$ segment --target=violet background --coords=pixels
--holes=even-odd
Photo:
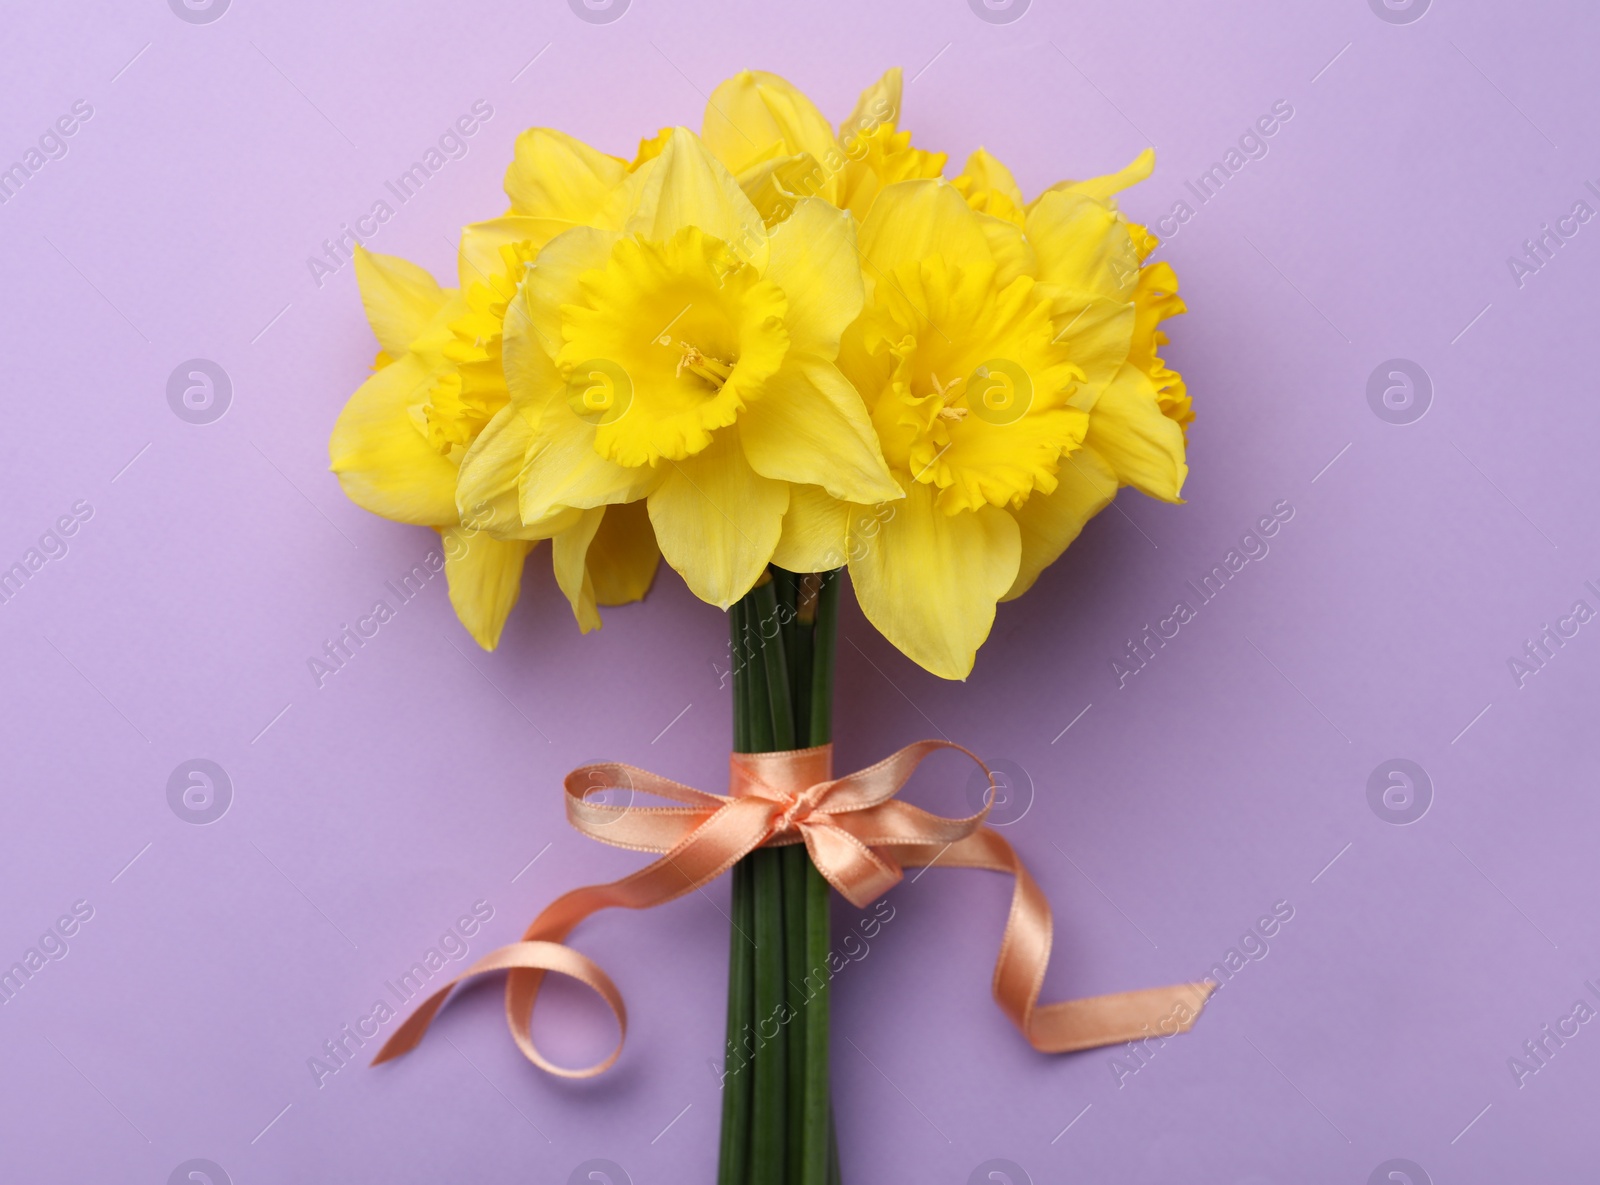
[[[319,690],[306,662],[430,548],[428,533],[373,518],[345,500],[326,466],[326,436],[374,353],[348,265],[318,289],[305,263],[480,98],[495,114],[370,244],[450,275],[458,225],[502,212],[500,179],[519,129],[547,123],[623,156],[661,124],[699,125],[706,92],[745,66],[783,72],[838,119],[884,67],[906,67],[905,127],[959,164],[981,142],[1013,166],[1026,189],[1114,169],[1154,142],[1159,171],[1123,201],[1132,217],[1156,220],[1279,99],[1295,115],[1165,246],[1193,311],[1170,328],[1197,409],[1184,507],[1123,493],[1022,602],[1005,607],[968,683],[940,683],[894,652],[849,605],[840,645],[837,748],[847,769],[924,735],[945,735],[1027,771],[1035,801],[1009,832],[1056,909],[1048,1000],[1202,976],[1277,901],[1295,915],[1182,1036],[1119,1085],[1113,1051],[1035,1055],[988,999],[1010,882],[989,874],[937,870],[890,893],[895,918],[836,982],[835,1088],[848,1181],[962,1182],[993,1157],[1013,1181],[1365,1182],[1390,1157],[1414,1160],[1436,1184],[1556,1178],[1592,1164],[1600,1034],[1587,1025],[1519,1088],[1507,1062],[1600,978],[1594,850],[1600,624],[1587,625],[1519,689],[1506,662],[1598,580],[1592,341],[1600,225],[1585,227],[1519,289],[1506,260],[1600,183],[1592,54],[1600,19],[1569,4],[1438,0],[1414,23],[1381,20],[1367,0],[1305,4],[1037,1],[1013,24],[981,21],[965,1],[791,4],[636,1],[617,21],[590,24],[561,2],[339,6],[236,0],[215,23],[186,23],[164,1],[8,5],[0,54],[0,162],[10,162],[81,98],[94,115],[0,212],[6,380],[0,561],[9,566],[79,498],[94,517],[0,612],[0,968],[19,958],[75,899],[95,916],[0,1013],[0,1141],[7,1180],[163,1182],[191,1157],[213,1160],[231,1181],[564,1182],[584,1161],[611,1160],[634,1185],[713,1179],[727,934],[726,882],[648,915],[599,916],[576,936],[627,994],[633,1028],[620,1066],[593,1083],[561,1083],[524,1062],[505,1034],[498,983],[458,997],[418,1052],[380,1071],[353,1064],[317,1085],[307,1063],[478,899],[495,910],[473,953],[506,941],[564,888],[630,871],[639,857],[584,841],[563,824],[558,778],[582,760],[621,758],[715,790],[730,737],[724,621],[664,569],[650,598],[581,638],[539,552],[499,652],[477,652],[435,581]],[[1281,499],[1296,513],[1254,561],[1120,689],[1111,662]],[[586,993],[552,988],[537,1021],[552,1049],[573,1062],[609,1047],[610,1021]],[[194,356],[220,363],[234,384],[226,416],[195,426],[169,410],[167,376]],[[1368,775],[1395,756],[1426,768],[1435,798],[1421,821],[1396,827],[1368,805]],[[167,805],[168,775],[197,756],[226,769],[235,797],[220,821],[194,827]],[[1398,427],[1368,407],[1368,375],[1395,356],[1420,364],[1436,392],[1424,418]],[[967,772],[952,763],[919,780],[918,801],[956,809]]]

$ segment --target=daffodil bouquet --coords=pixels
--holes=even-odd
[[[355,275],[381,353],[332,431],[331,464],[351,499],[377,514],[442,533],[451,604],[481,647],[496,646],[531,550],[547,539],[555,576],[583,632],[600,626],[599,608],[642,599],[663,556],[699,598],[728,613],[733,656],[733,793],[710,796],[621,765],[590,766],[567,778],[568,817],[595,837],[668,855],[629,879],[563,896],[515,943],[472,970],[508,970],[513,1029],[527,1056],[557,1074],[588,1074],[547,1063],[519,1024],[548,970],[579,977],[624,1013],[609,977],[563,941],[584,915],[609,904],[645,908],[732,868],[733,895],[721,1174],[722,1185],[819,1185],[840,1179],[828,1086],[829,903],[834,888],[863,905],[912,865],[953,850],[947,862],[1013,872],[1019,893],[994,983],[997,999],[1039,1049],[1068,1049],[1126,1039],[1155,1004],[1141,993],[1036,1007],[1049,947],[1049,909],[1010,848],[982,820],[943,820],[889,800],[923,750],[841,779],[828,768],[834,651],[842,569],[866,618],[912,660],[945,679],[965,678],[1002,602],[1022,595],[1123,486],[1179,502],[1191,405],[1181,378],[1158,357],[1163,320],[1184,310],[1170,266],[1146,261],[1157,240],[1120,213],[1113,196],[1152,171],[1149,150],[1117,174],[1055,184],[1028,202],[1007,168],[982,148],[948,181],[945,155],[914,147],[899,126],[901,72],[889,70],[836,130],[801,92],[773,74],[743,72],[711,95],[701,132],[664,128],[624,161],[547,128],[522,132],[504,182],[510,210],[461,232],[458,286],[446,289],[415,264],[358,250]],[[589,791],[619,783],[677,799],[695,809],[617,811]],[[384,1058],[411,1047],[443,999],[442,992],[397,1034]]]

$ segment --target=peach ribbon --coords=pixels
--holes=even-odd
[[[877,764],[839,779],[831,778],[831,745],[785,752],[731,755],[729,795],[713,795],[622,763],[598,763],[574,769],[563,781],[568,819],[583,834],[614,846],[663,854],[662,858],[618,881],[574,889],[551,903],[526,930],[521,940],[488,953],[431,995],[394,1032],[373,1061],[374,1066],[414,1049],[455,984],[486,972],[507,971],[506,1008],[511,1034],[527,1058],[554,1076],[588,1079],[607,1070],[621,1054],[627,1026],[625,1003],[613,981],[596,963],[563,942],[586,917],[607,907],[649,909],[707,885],[756,848],[804,842],[815,866],[848,901],[863,909],[901,880],[903,868],[940,864],[1005,872],[1016,882],[992,984],[995,1000],[1035,1049],[1048,1053],[1068,1052],[1189,1030],[1214,986],[1205,981],[1039,1005],[1038,1001],[1053,941],[1050,904],[1005,838],[983,824],[989,810],[951,820],[894,799],[921,761],[932,752],[950,748],[971,757],[994,781],[985,764],[962,745],[927,739],[903,748]],[[544,1058],[531,1039],[531,1014],[545,974],[552,971],[577,979],[602,996],[620,1026],[617,1046],[605,1059],[587,1068],[564,1068]],[[586,795],[600,788],[626,788],[688,805],[646,809],[591,801]]]

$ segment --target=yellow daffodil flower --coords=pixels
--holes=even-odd
[[[1156,350],[1169,339],[1158,328],[1163,319],[1185,312],[1174,271],[1168,263],[1144,264],[1159,242],[1143,225],[1122,221],[1140,265],[1133,297],[1135,316],[1128,360],[1095,404],[1085,445],[1103,460],[1122,486],[1132,485],[1153,498],[1176,502],[1187,471],[1184,455],[1187,425],[1194,417],[1183,379],[1157,356]],[[1151,175],[1155,154],[1148,149],[1121,171],[1082,182],[1060,182],[1026,205],[1015,179],[1002,163],[981,148],[970,157],[963,173],[952,182],[973,209],[1042,233],[1045,222],[1028,222],[1040,203],[1060,204],[1054,194],[1078,195],[1114,209],[1113,195]],[[1026,587],[1012,589],[1006,600],[1019,595]]]
[[[897,181],[940,177],[946,162],[945,155],[912,148],[910,133],[898,130],[903,76],[897,66],[864,92],[850,115],[835,131],[811,100],[780,76],[748,70],[720,84],[709,98],[702,132],[708,147],[733,174],[770,226],[782,220],[801,198],[815,196],[864,219],[882,188]]]
[[[464,457],[457,494],[460,506],[484,506],[490,530],[509,535],[576,513],[581,526],[613,507],[645,501],[661,552],[700,598],[726,608],[750,589],[772,556],[794,483],[809,483],[846,502],[873,503],[899,498],[860,397],[834,364],[841,334],[861,309],[863,283],[850,217],[815,198],[797,203],[791,216],[771,233],[743,191],[696,135],[680,128],[648,142],[633,170],[621,224],[576,226],[550,239],[532,262],[505,322],[504,366],[511,396]],[[587,161],[553,166],[541,179],[550,192],[568,193],[588,184],[599,166]]]
[[[584,630],[599,626],[597,604],[619,604],[642,597],[649,587],[658,555],[643,516],[621,507],[604,525],[557,518],[511,538],[495,538],[457,507],[456,488],[459,464],[467,449],[508,398],[501,369],[500,340],[504,308],[526,257],[537,252],[526,241],[502,240],[490,256],[491,235],[468,229],[461,250],[462,272],[470,276],[460,289],[442,289],[425,270],[404,260],[356,249],[356,272],[368,318],[381,347],[374,373],[354,394],[339,417],[330,440],[330,462],[347,495],[364,508],[397,521],[436,527],[440,533],[450,598],[460,620],[480,646],[493,650],[519,593],[523,564],[536,539],[553,534],[557,553],[578,549],[579,574],[561,582]]]
[[[1139,270],[1143,245],[1109,200],[1112,186],[1151,167],[1147,156],[1114,178],[1058,186],[1025,208],[1008,171],[984,154],[969,165],[964,186],[926,179],[888,185],[877,198],[860,231],[866,289],[863,314],[843,335],[839,364],[863,396],[905,501],[882,507],[847,506],[815,487],[796,489],[774,559],[785,568],[814,571],[847,560],[858,599],[868,619],[911,658],[942,677],[964,678],[992,624],[997,601],[1021,595],[1125,483],[1176,501],[1185,473],[1181,419],[1188,406],[1180,381],[1155,356],[1160,318],[1179,310],[1168,269]]]

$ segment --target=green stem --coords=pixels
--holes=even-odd
[[[817,599],[811,682],[811,709],[808,741],[812,746],[831,742],[831,727],[838,610],[841,579],[838,571],[821,574],[821,584]]]
[[[774,750],[773,721],[766,671],[763,641],[760,630],[759,607],[753,602],[746,605],[746,656],[743,670],[747,712],[747,728],[748,752],[769,752]]]
[[[805,965],[815,971],[822,984],[808,1006],[804,1053],[805,1064],[798,1185],[825,1185],[838,1180],[838,1154],[834,1138],[829,1073],[830,997],[827,985],[827,965],[829,957],[831,886],[810,861],[806,862]],[[840,578],[837,572],[823,574],[816,601],[811,653],[809,730],[805,741],[812,746],[829,743],[831,736],[833,677]]]
[[[785,1014],[783,1024],[787,1097],[785,1137],[791,1179],[801,1154],[806,1078],[806,1040],[808,1016],[804,994],[806,978],[807,872],[810,863],[803,845],[787,845],[777,850],[781,871],[785,947]],[[773,725],[774,747],[779,750],[795,749],[801,743],[794,712],[798,704],[792,662],[800,632],[795,610],[796,578],[789,573],[774,569],[772,581],[758,587],[752,594],[760,618],[764,665]],[[809,700],[809,683],[804,690]]]
[[[727,1036],[723,1069],[723,1107],[718,1185],[744,1185],[748,1177],[750,1150],[750,1116],[752,1100],[752,1076],[744,1043],[746,1033],[754,1031],[754,948],[750,937],[753,909],[748,862],[741,861],[732,871],[732,916],[731,920]]]
[[[788,1107],[787,1112],[786,1137],[792,1168],[803,1156],[803,1127],[804,1107],[808,1101],[806,1056],[810,1017],[805,995],[808,870],[811,866],[805,846],[793,845],[779,849],[783,884],[785,943],[785,993],[788,1021],[785,1027]]]
[[[756,949],[755,954],[754,999],[756,1016],[754,1094],[751,1116],[751,1185],[787,1185],[787,1079],[786,1034],[780,1030],[769,1040],[762,1031],[780,1019],[786,995],[785,920],[783,911],[781,853],[774,849],[764,849],[751,854]]]
[[[795,749],[795,732],[790,683],[782,635],[783,627],[777,596],[777,582],[770,580],[758,585],[751,594],[757,617],[764,678],[771,725],[771,751],[781,751]]]
[[[718,1185],[746,1185],[749,1171],[753,1075],[745,1046],[746,1034],[755,1030],[753,916],[750,865],[742,860],[732,871],[732,895],[727,1032],[723,1080],[723,1108]],[[750,750],[750,716],[748,682],[741,674],[741,668],[747,661],[748,608],[741,600],[730,611],[730,674],[732,678],[734,749],[741,752]]]
[[[718,1185],[838,1185],[839,1173],[829,1093],[827,969],[831,887],[813,867],[802,844],[754,851],[734,868],[733,939],[730,946],[729,1072],[724,1075],[723,1135]],[[797,575],[774,569],[731,610],[735,749],[742,752],[779,751],[826,743],[830,735],[833,666],[839,581],[837,574]]]
[[[751,854],[756,948],[755,963],[756,1055],[751,1130],[751,1185],[787,1185],[788,1145],[788,1034],[781,1022],[787,999],[786,921],[782,851],[766,847]],[[750,722],[752,751],[765,752],[793,748],[793,725],[786,670],[782,663],[775,588],[767,578],[747,596],[754,657],[748,671],[752,710]],[[761,1030],[775,1024],[781,1027],[769,1040]]]
[[[801,747],[812,746],[811,733],[816,604],[815,591],[820,578],[815,575],[802,576],[796,590],[796,601],[791,605],[793,624],[786,636],[786,648],[790,673],[791,695],[795,718],[796,744]]]
[[[734,749],[738,752],[750,752],[749,721],[746,680],[742,677],[741,668],[747,660],[745,651],[747,626],[747,610],[744,601],[734,603],[730,611],[730,678],[732,682]]]

